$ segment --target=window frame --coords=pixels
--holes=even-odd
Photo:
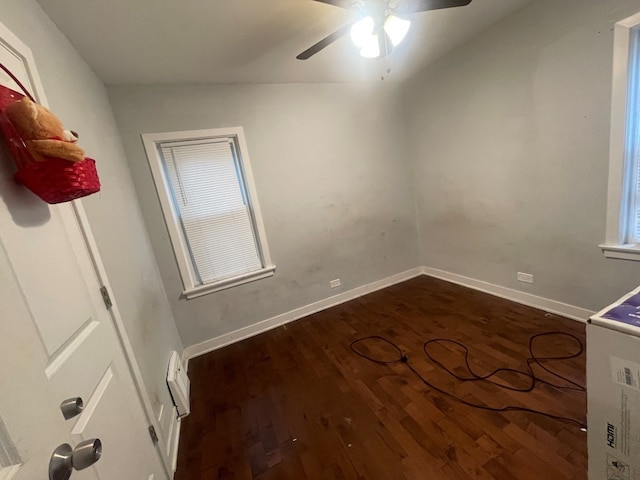
[[[633,144],[640,128],[640,112],[631,113],[630,102],[640,94],[640,57],[640,12],[614,24],[614,37],[613,68],[610,136],[609,172],[607,206],[606,235],[605,242],[599,245],[606,257],[611,258],[640,261],[640,243],[628,243],[630,223],[630,210],[635,194],[632,190],[633,175],[639,167],[637,156],[640,146]]]
[[[273,276],[276,268],[271,259],[267,242],[266,234],[258,199],[243,128],[238,126],[223,128],[142,134],[142,139],[158,197],[183,284],[183,297],[190,299],[268,277]],[[224,138],[234,138],[237,148],[238,161],[244,183],[241,187],[246,191],[259,256],[262,261],[262,268],[253,271],[207,283],[201,283],[198,278],[178,210],[171,197],[171,187],[165,171],[163,159],[160,149],[163,143]]]

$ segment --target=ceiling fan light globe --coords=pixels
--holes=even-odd
[[[405,37],[410,27],[410,20],[402,19],[394,15],[389,15],[386,19],[383,27],[385,32],[388,36],[394,46],[399,45]]]
[[[351,28],[351,38],[353,42],[358,48],[362,48],[369,40],[373,33],[375,27],[375,23],[371,15],[364,18],[353,24]]]
[[[380,55],[379,37],[376,33],[376,35],[370,35],[365,44],[361,48],[360,55],[365,58],[378,58]]]

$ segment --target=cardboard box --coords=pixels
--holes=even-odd
[[[589,463],[589,480],[640,480],[640,287],[592,317],[587,326],[587,404]]]

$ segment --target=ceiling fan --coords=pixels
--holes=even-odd
[[[381,58],[391,53],[392,49],[400,43],[408,31],[410,24],[404,17],[411,14],[433,10],[464,6],[470,4],[472,0],[313,0],[350,10],[354,10],[360,13],[361,19],[343,26],[298,55],[296,58],[300,60],[306,60],[340,38],[349,33],[355,45],[359,48],[362,56],[368,58]]]

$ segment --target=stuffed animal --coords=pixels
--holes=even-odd
[[[84,160],[85,156],[84,150],[75,144],[78,137],[69,130],[65,130],[60,120],[48,109],[24,96],[21,100],[8,105],[5,112],[18,134],[22,137],[28,150],[36,161],[44,161],[49,157],[57,158],[76,162]]]

